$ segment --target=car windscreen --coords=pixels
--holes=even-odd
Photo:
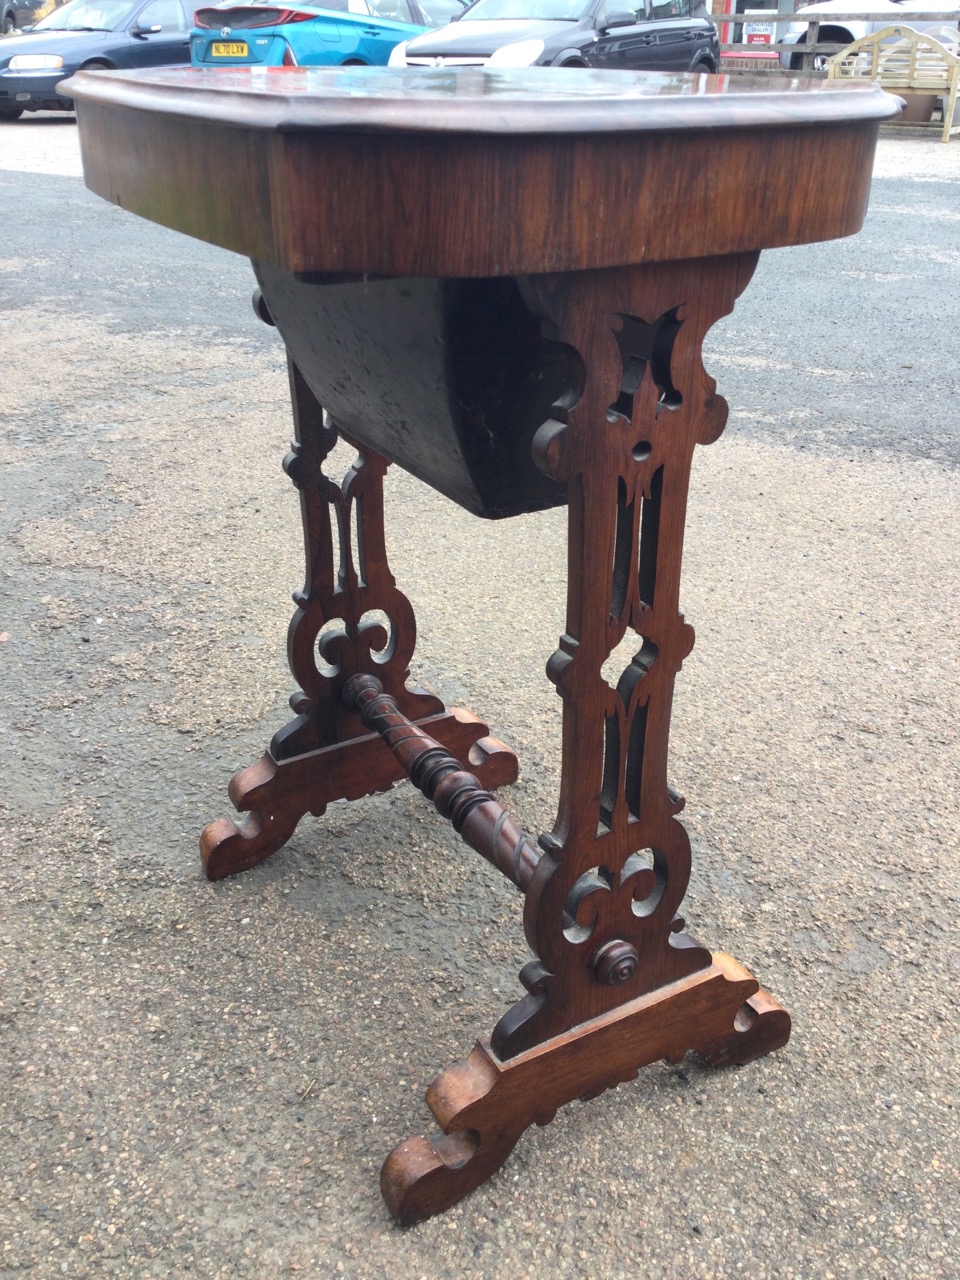
[[[589,11],[593,0],[478,0],[457,21],[480,20],[503,20],[577,21]]]
[[[417,6],[427,26],[434,27],[442,26],[457,18],[463,13],[464,5],[463,0],[417,0]]]
[[[128,16],[131,8],[130,0],[70,0],[70,2],[55,10],[36,24],[33,30],[113,30]]]

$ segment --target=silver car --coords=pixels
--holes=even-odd
[[[821,0],[801,9],[812,18],[819,17],[821,22],[817,43],[833,42],[845,45],[890,25],[907,25],[918,31],[928,31],[934,38],[941,39],[940,28],[947,28],[960,38],[960,0],[842,0]],[[793,23],[776,40],[801,46],[806,42],[808,27],[806,23]],[[781,67],[790,70],[800,70],[803,63],[802,52],[781,51]],[[830,20],[833,14],[851,14],[860,11],[869,14],[889,14],[880,19],[872,18],[868,21]],[[942,16],[933,21],[910,22],[910,13],[938,13],[942,10]],[[824,70],[829,54],[816,54],[813,61],[814,70]]]

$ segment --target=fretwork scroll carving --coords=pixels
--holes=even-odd
[[[279,760],[362,734],[358,717],[343,706],[338,692],[350,677],[360,672],[375,672],[383,687],[412,719],[442,711],[440,700],[419,690],[408,690],[405,683],[416,642],[416,621],[409,601],[397,588],[386,558],[383,509],[383,480],[389,463],[378,454],[355,445],[324,417],[320,406],[291,360],[289,370],[296,438],[283,468],[299,490],[305,534],[306,576],[304,589],[293,596],[297,607],[288,631],[288,662],[300,689],[290,700],[298,717],[274,736],[270,752]],[[355,460],[341,483],[325,474],[324,466],[339,438],[358,450]]]
[[[405,684],[416,638],[415,616],[407,598],[398,590],[386,559],[382,483],[388,463],[378,453],[360,449],[341,485],[324,472],[339,435],[293,362],[288,360],[296,440],[283,465],[300,493],[306,560],[305,586],[293,596],[297,607],[288,630],[288,661],[300,688],[289,701],[297,716],[274,736],[269,750],[259,761],[234,775],[229,794],[241,818],[222,817],[207,825],[201,837],[201,854],[208,877],[216,879],[250,868],[283,847],[306,812],[320,817],[331,800],[356,798],[392,787],[403,774],[340,696],[344,684],[357,673],[373,673],[406,717],[425,723],[429,732],[454,754],[468,760],[485,787],[496,787],[517,779],[517,757],[489,734],[487,726],[464,710],[446,710],[439,698]]]
[[[526,896],[525,931],[537,958],[522,976],[530,994],[506,1013],[493,1034],[493,1048],[505,1060],[619,1005],[710,967],[711,954],[686,935],[678,913],[689,881],[691,857],[687,833],[678,818],[684,802],[668,785],[667,754],[674,682],[695,638],[679,609],[679,573],[689,474],[694,445],[716,440],[726,423],[726,405],[702,365],[701,346],[707,329],[732,306],[749,279],[756,257],[745,254],[735,271],[701,261],[557,278],[539,277],[527,283],[527,302],[540,315],[551,337],[576,351],[585,373],[582,393],[573,405],[559,405],[534,442],[538,465],[568,486],[570,520],[567,626],[547,671],[564,703],[563,760],[559,813]],[[615,681],[604,678],[604,664],[630,632],[637,634],[637,650]]]

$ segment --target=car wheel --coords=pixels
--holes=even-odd
[[[108,63],[101,60],[93,60],[84,64],[78,69],[82,71],[91,71],[115,69]],[[63,100],[66,105],[63,109],[71,112],[75,112],[75,105],[73,100],[64,98]]]
[[[816,72],[826,72],[829,54],[813,54],[813,66],[812,70]],[[805,69],[803,55],[799,54],[794,54],[790,61],[790,66],[791,72],[803,72]]]
[[[16,21],[12,14],[7,14],[3,19],[1,30],[3,35],[7,35],[16,30]]]
[[[559,64],[563,67],[570,67],[585,68],[586,64],[582,61],[574,59],[571,59]]]
[[[362,60],[356,59],[349,59],[340,65],[347,67],[358,66],[364,66],[369,65]]]
[[[716,74],[716,68],[712,62],[704,59],[698,62],[692,69],[693,73],[708,74]]]
[[[851,44],[854,38],[850,32],[837,28],[825,27],[819,31],[818,42],[834,42],[841,45]],[[803,70],[804,55],[802,49],[806,41],[802,37],[796,44],[798,52],[791,57],[790,70]],[[821,73],[827,73],[829,54],[814,54],[813,59],[812,70]]]
[[[22,108],[4,106],[0,108],[0,122],[5,121],[13,121],[18,119],[23,113],[24,109]]]
[[[93,60],[84,64],[78,69],[82,71],[91,71],[115,69],[108,63],[101,60]],[[75,105],[73,100],[64,98],[63,100],[66,105],[63,109],[71,112],[75,112]]]

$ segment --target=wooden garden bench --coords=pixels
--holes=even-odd
[[[828,60],[829,79],[868,79],[878,82],[883,89],[899,96],[935,95],[942,97],[944,105],[942,142],[947,142],[952,135],[960,133],[960,122],[953,123],[960,84],[960,58],[933,37],[916,32],[911,27],[895,25],[887,27],[853,42]]]

